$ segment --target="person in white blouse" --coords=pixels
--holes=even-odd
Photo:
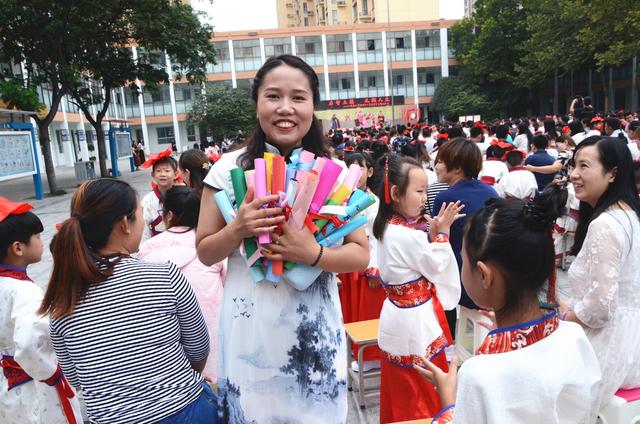
[[[599,395],[599,406],[605,405],[619,388],[628,389],[640,387],[640,248],[636,245],[640,239],[640,200],[636,192],[632,160],[628,148],[618,140],[607,137],[586,139],[578,146],[574,155],[575,167],[570,175],[575,191],[576,198],[580,200],[579,219],[572,253],[577,255],[569,271],[571,294],[569,302],[561,306],[561,318],[581,324],[594,348],[602,370],[603,379]]]

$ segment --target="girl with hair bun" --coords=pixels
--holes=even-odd
[[[468,295],[479,307],[495,310],[496,329],[490,331],[474,357],[466,361],[457,373],[457,359],[452,360],[448,374],[423,357],[422,366],[414,367],[437,387],[444,409],[434,417],[433,424],[453,422],[487,424],[500,423],[539,424],[592,424],[598,411],[596,396],[601,375],[596,356],[582,328],[577,324],[559,320],[556,311],[549,312],[540,308],[538,296],[555,265],[553,242],[551,232],[555,219],[563,213],[567,193],[558,185],[551,185],[531,202],[515,199],[489,199],[484,207],[470,218],[466,224],[462,254],[463,259],[462,280]]]

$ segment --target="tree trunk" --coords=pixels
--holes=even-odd
[[[109,176],[108,168],[106,162],[106,152],[105,135],[104,130],[102,126],[101,120],[96,122],[96,124],[94,127],[96,133],[96,137],[98,146],[98,157],[101,176],[104,178]]]
[[[48,130],[49,126],[49,122],[37,121],[38,129],[38,134],[45,164],[45,170],[50,193],[52,195],[62,194],[58,186],[52,156],[51,147]]]
[[[634,55],[632,59],[632,73],[631,96],[631,111],[633,112],[637,111],[639,106],[638,103],[637,77],[637,55]]]

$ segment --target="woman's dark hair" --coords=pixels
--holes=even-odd
[[[572,137],[581,132],[584,132],[584,127],[581,121],[577,120],[573,120],[573,121],[569,123],[570,134],[571,136]]]
[[[407,143],[401,147],[399,152],[402,156],[406,156],[414,158],[421,162],[429,162],[430,158],[426,149],[426,146],[418,140],[414,140],[414,141]]]
[[[6,258],[9,246],[16,242],[20,242],[28,245],[32,236],[43,232],[44,228],[40,219],[32,212],[29,211],[25,213],[14,215],[10,215],[0,222],[0,263],[4,263]]]
[[[609,126],[610,127],[614,130],[620,129],[621,125],[620,123],[620,119],[619,119],[615,117],[608,117],[604,119],[604,124]]]
[[[640,200],[636,189],[634,167],[630,151],[625,143],[614,137],[591,136],[581,142],[575,149],[573,159],[575,163],[579,152],[586,147],[595,146],[598,152],[599,160],[605,173],[615,169],[615,178],[598,200],[594,207],[585,202],[580,201],[579,214],[579,219],[575,235],[575,241],[570,253],[576,256],[581,249],[587,234],[589,224],[610,207],[621,202],[629,206],[640,217]]]
[[[210,162],[208,157],[202,150],[190,149],[182,153],[179,159],[179,167],[183,170],[189,170],[189,187],[199,196],[201,196],[204,186],[203,182],[210,168]]]
[[[530,130],[529,125],[525,122],[524,122],[518,125],[518,134],[525,134],[527,137],[527,144],[529,150],[533,140],[533,135]]]
[[[640,129],[640,120],[633,120],[629,125],[628,130],[629,132],[634,131],[634,132]]]
[[[270,57],[257,72],[251,88],[251,96],[253,101],[257,104],[259,90],[262,85],[267,74],[274,69],[280,66],[286,65],[299,70],[303,72],[307,78],[313,95],[313,103],[315,107],[320,100],[319,87],[319,83],[317,75],[311,66],[297,56],[289,55],[282,55],[275,57]],[[240,156],[238,160],[239,166],[245,169],[253,169],[254,165],[254,159],[263,157],[266,150],[266,144],[268,141],[264,132],[257,121],[253,131],[249,139],[246,152]],[[325,146],[323,133],[321,125],[314,114],[312,120],[311,126],[309,130],[302,140],[302,148],[320,157],[329,157],[329,153]]]
[[[406,157],[392,154],[389,154],[379,160],[376,166],[374,173],[382,176],[374,191],[380,200],[378,212],[373,225],[373,234],[376,239],[382,240],[387,224],[388,219],[396,212],[393,208],[393,202],[385,203],[385,183],[384,185],[385,172],[388,177],[388,188],[390,191],[393,186],[397,186],[401,197],[405,194],[409,184],[409,173],[412,168],[416,168],[423,170],[421,164],[416,160],[410,157]]]
[[[171,220],[168,224],[168,228],[182,226],[192,229],[196,227],[198,222],[200,207],[200,196],[194,191],[185,186],[174,186],[165,193],[163,204],[163,214],[166,216],[168,212],[172,212],[173,216]]]
[[[85,182],[76,191],[71,199],[70,217],[63,222],[51,247],[53,259],[53,269],[39,313],[49,313],[52,318],[58,318],[71,314],[77,304],[85,295],[90,285],[104,281],[113,273],[113,268],[117,262],[101,256],[98,251],[106,245],[115,225],[126,218],[130,221],[135,221],[138,202],[136,191],[125,181],[104,178]]]
[[[483,165],[482,154],[474,142],[464,138],[457,138],[452,140],[447,141],[440,146],[436,160],[439,162],[443,162],[448,170],[452,170],[458,167],[462,169],[465,178],[476,178],[481,170]]]
[[[550,118],[546,118],[543,122],[545,132],[550,138],[551,136],[554,141],[558,134],[556,129],[556,125],[554,120]]]
[[[506,139],[509,134],[509,128],[505,125],[499,125],[496,129],[495,136],[499,139]]]
[[[527,202],[515,198],[487,200],[484,208],[480,210],[468,220],[465,227],[464,244],[470,266],[474,268],[477,261],[490,262],[500,269],[506,284],[505,304],[499,312],[503,314],[517,309],[528,299],[535,299],[537,294],[551,274],[555,265],[555,254],[551,230],[556,219],[564,214],[567,197],[567,189],[555,184],[551,184],[531,201]]]

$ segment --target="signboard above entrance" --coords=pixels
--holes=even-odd
[[[383,107],[392,106],[392,100],[391,96],[380,96],[378,97],[354,98],[336,100],[320,101],[318,109],[323,110],[329,110],[333,109],[338,110],[343,109],[377,107]],[[404,96],[393,96],[393,104],[398,106],[400,105],[404,105]]]

